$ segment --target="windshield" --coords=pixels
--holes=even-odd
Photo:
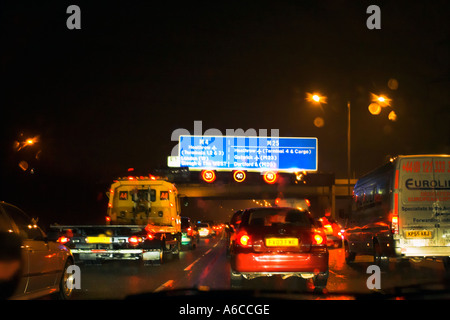
[[[215,291],[258,294],[270,292],[287,299],[312,299],[316,294],[325,299],[397,295],[399,299],[413,292],[448,292],[450,265],[450,0],[372,1],[339,0],[254,2],[221,0],[203,1],[122,1],[116,5],[106,1],[9,1],[0,3],[1,50],[0,199],[0,230],[22,236],[24,264],[16,270],[0,256],[0,289],[5,278],[17,284],[15,299],[45,299],[52,297],[77,300],[120,299],[143,293],[162,294],[193,287],[216,298]],[[66,271],[80,270],[80,287],[69,288],[78,277]],[[30,221],[20,221],[18,213],[23,211]],[[143,303],[147,315],[155,311]]]

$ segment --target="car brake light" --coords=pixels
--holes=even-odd
[[[322,235],[318,234],[314,234],[313,239],[313,244],[316,245],[322,245],[324,243],[324,239]]]
[[[192,229],[193,228],[189,227],[187,229],[187,233],[190,237],[192,234]]]
[[[243,247],[250,247],[252,246],[251,241],[251,239],[246,230],[241,230],[237,235],[236,237],[238,245],[242,246]]]
[[[154,235],[152,233],[148,233],[147,235],[147,239],[149,240],[153,240],[154,239]]]
[[[58,243],[65,244],[69,242],[70,240],[71,239],[65,236],[62,236],[58,238],[57,241]]]
[[[128,238],[128,242],[132,245],[137,245],[143,241],[141,237],[136,236],[132,236]]]
[[[239,240],[239,244],[245,247],[250,246],[250,237],[246,234],[244,234],[240,236]]]

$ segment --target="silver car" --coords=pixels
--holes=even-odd
[[[10,204],[4,202],[0,202],[0,233],[15,235],[20,241],[21,260],[16,270],[9,280],[15,287],[15,292],[8,298],[13,299],[33,299],[45,296],[50,296],[61,299],[65,299],[70,298],[74,285],[71,281],[72,273],[68,273],[67,269],[74,261],[71,253],[69,249],[63,245],[53,241],[49,241],[46,235],[37,225],[36,221],[27,216],[22,210]],[[7,259],[0,262],[7,266],[8,262]],[[6,279],[2,279],[4,284]],[[6,247],[3,243],[2,247]]]

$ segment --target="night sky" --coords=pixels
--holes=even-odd
[[[42,188],[47,192],[74,179],[95,183],[110,181],[130,167],[149,172],[165,165],[175,142],[170,140],[173,130],[183,127],[193,133],[194,121],[202,120],[204,130],[215,127],[225,133],[226,129],[278,129],[282,137],[319,137],[319,170],[346,177],[346,111],[347,100],[352,104],[352,169],[357,177],[381,164],[394,155],[418,153],[450,153],[450,2],[445,0],[422,1],[371,1],[337,0],[307,1],[125,1],[120,4],[108,1],[7,1],[0,3],[1,43],[1,148],[2,200],[18,200],[15,183],[19,180],[21,192],[30,179],[57,178],[58,186]],[[376,117],[369,113],[370,93],[387,94],[398,117],[396,122],[388,121],[386,109]],[[81,10],[81,30],[70,30],[66,28],[67,6],[77,4]],[[373,3],[381,8],[381,30],[368,30],[366,8]],[[320,109],[305,100],[306,92],[319,92],[329,99]],[[14,148],[14,142],[39,135],[39,142],[18,152]],[[317,116],[324,118],[324,126],[319,128],[312,123]],[[17,165],[23,158],[30,166],[26,172]],[[389,79],[395,79],[399,86],[393,90],[388,84]]]

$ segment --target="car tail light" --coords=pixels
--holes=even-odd
[[[240,246],[245,247],[251,247],[251,239],[249,235],[245,231],[240,233],[239,233],[237,237],[238,243]]]
[[[192,229],[193,228],[189,227],[187,229],[187,234],[190,236],[192,236]]]
[[[308,207],[312,206],[311,205],[311,204],[309,199],[305,199],[305,201]]]
[[[61,244],[65,244],[69,242],[70,240],[71,239],[65,236],[62,236],[58,238],[57,241],[57,242]]]
[[[143,237],[136,236],[132,236],[128,238],[128,242],[132,245],[137,245],[143,241],[142,238]]]
[[[313,235],[313,245],[320,245],[324,244],[325,240],[324,242],[324,237],[321,235],[317,233]]]
[[[311,233],[312,241],[313,242],[311,242],[313,246],[326,246],[327,244],[327,240],[326,235],[323,230],[319,229],[312,229]]]
[[[326,231],[327,232],[329,233],[333,233],[333,228],[331,224],[326,224],[323,226]]]
[[[155,238],[154,234],[150,233],[148,233],[146,237],[148,240],[153,240]]]

